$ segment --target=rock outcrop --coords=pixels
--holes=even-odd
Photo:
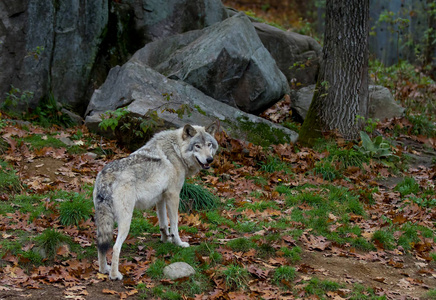
[[[298,136],[295,132],[250,114],[245,113],[235,108],[213,99],[194,87],[182,81],[169,79],[156,71],[135,57],[121,67],[116,67],[111,70],[105,83],[94,93],[86,114],[85,124],[93,131],[100,131],[98,125],[101,120],[100,115],[106,111],[124,107],[135,116],[142,116],[150,110],[156,110],[159,117],[163,119],[168,126],[179,127],[187,123],[202,125],[207,125],[218,119],[223,129],[233,136],[243,138],[247,137],[250,125],[265,124],[270,131],[270,137],[279,131],[288,142],[295,142]],[[179,108],[183,104],[187,104],[193,109],[190,115],[185,115],[180,120],[177,115],[166,111],[162,111],[164,107],[175,109]],[[168,100],[165,95],[170,95]]]
[[[212,98],[250,113],[259,113],[279,100],[285,94],[289,92],[289,88],[286,78],[277,66],[273,58],[263,45],[247,16],[241,13],[200,31],[189,32],[185,34],[159,40],[146,46],[137,52],[134,56],[148,64],[157,71],[171,79],[180,80],[190,84]]]
[[[108,2],[104,0],[88,1],[83,3],[75,1],[30,1],[18,0],[1,2],[0,7],[1,20],[0,31],[0,66],[2,70],[0,80],[0,92],[2,96],[13,86],[23,91],[29,91],[33,93],[33,97],[28,99],[28,103],[19,103],[18,109],[22,109],[27,106],[34,107],[38,104],[41,98],[48,96],[50,90],[57,100],[83,113],[83,108],[87,103],[85,97],[89,82],[92,67],[99,49],[103,34],[108,21]]]

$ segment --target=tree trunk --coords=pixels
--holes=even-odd
[[[326,7],[326,25],[323,54],[323,59],[313,99],[307,115],[300,132],[300,143],[312,146],[316,139],[321,138],[323,134],[335,131],[346,139],[353,139],[358,137],[363,122],[357,116],[367,117],[368,105],[368,68],[369,0],[327,0]]]

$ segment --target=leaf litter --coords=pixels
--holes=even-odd
[[[180,215],[180,226],[197,227],[198,233],[181,231],[182,236],[195,246],[201,243],[217,244],[216,250],[222,257],[222,261],[205,271],[211,282],[210,289],[190,299],[294,299],[298,297],[309,297],[305,288],[313,277],[332,280],[345,284],[348,288],[357,283],[373,288],[378,295],[385,295],[387,299],[416,299],[436,285],[435,263],[429,255],[436,252],[435,240],[420,235],[407,252],[401,246],[390,248],[375,241],[376,249],[372,251],[361,251],[347,244],[337,244],[290,217],[294,209],[310,212],[314,207],[305,201],[296,208],[286,204],[285,196],[277,192],[275,188],[280,185],[288,188],[297,195],[295,188],[307,186],[317,193],[325,185],[332,184],[361,192],[361,200],[371,196],[374,203],[365,205],[366,218],[349,212],[350,223],[360,228],[363,239],[371,241],[376,231],[395,225],[414,224],[434,230],[435,210],[410,201],[406,204],[389,180],[396,177],[386,165],[373,162],[363,165],[363,169],[346,169],[347,179],[339,178],[330,182],[311,172],[317,162],[322,161],[328,154],[301,147],[296,151],[292,145],[274,145],[267,149],[228,137],[224,132],[217,136],[221,150],[215,161],[213,171],[200,175],[199,180],[213,189],[223,202],[233,198],[232,206],[221,210],[220,215],[231,223],[221,223],[210,233],[209,219],[203,212]],[[151,289],[164,283],[147,276],[147,270],[158,254],[146,245],[148,239],[158,240],[158,235],[152,234],[145,237],[129,237],[127,245],[138,245],[132,254],[133,260],[121,260],[120,268],[127,277],[123,282],[111,282],[107,275],[99,274],[96,259],[77,259],[78,255],[66,244],[58,246],[53,262],[45,258],[44,265],[34,266],[28,258],[5,251],[0,269],[0,297],[14,295],[26,297],[38,295],[39,299],[51,298],[43,295],[46,290],[69,299],[84,299],[97,294],[102,298],[124,299],[138,297],[137,285],[142,284]],[[90,151],[100,148],[112,154],[95,157],[86,154],[72,154],[65,148],[44,147],[36,150],[26,143],[16,143],[17,139],[37,134],[72,137],[78,129],[43,129],[31,124],[27,130],[10,125],[3,128],[1,136],[10,146],[1,158],[12,164],[28,194],[43,195],[56,190],[86,193],[84,186],[93,184],[96,175],[107,162],[128,155],[112,141],[94,137],[82,126],[83,136],[78,144]],[[95,227],[91,218],[75,226],[60,225],[57,199],[41,199],[51,214],[44,214],[32,219],[30,212],[24,214],[18,209],[0,216],[0,226],[3,239],[17,240],[16,232],[26,232],[32,235],[38,235],[48,228],[60,230],[83,248],[95,247]],[[229,290],[220,274],[230,264],[236,264],[247,269],[250,279],[246,290]],[[434,188],[436,169],[434,162],[420,161],[420,165],[413,165],[399,176],[413,176],[423,188]],[[259,247],[270,245],[276,255],[263,257],[254,249],[247,251],[235,251],[227,246],[228,242],[242,237],[247,238],[265,237],[256,241]],[[420,155],[423,144],[427,145],[427,153],[434,154],[435,144],[432,138],[401,136],[417,149],[397,147],[397,153],[409,152]],[[271,282],[278,266],[293,265],[297,271],[297,278],[292,281],[284,281],[279,287]],[[272,155],[291,166],[292,173],[279,168],[266,173],[260,166]],[[300,262],[292,263],[279,250],[283,247],[291,248],[298,245],[303,249]],[[254,231],[239,232],[230,225],[244,219],[263,226]],[[295,239],[282,229],[269,226],[279,219],[286,219],[289,228],[301,230],[301,235]],[[341,229],[340,216],[330,213],[328,218],[332,232]],[[343,288],[325,295],[333,299],[346,299],[350,291]],[[262,202],[275,204],[264,209],[244,208],[247,204]],[[199,264],[209,264],[211,258],[197,254]],[[29,241],[22,245],[22,251],[32,250],[36,245]],[[387,128],[404,121],[394,119],[382,125]],[[268,241],[268,236],[274,233],[283,234],[279,240]],[[225,239],[214,239],[219,232],[225,232]],[[154,216],[147,216],[150,221],[156,225],[157,221]],[[377,188],[376,193],[369,190],[369,185]],[[379,177],[386,177],[387,181],[379,181]],[[274,118],[280,118],[273,109]],[[85,137],[94,141],[87,143]],[[166,282],[170,286],[178,283]],[[263,182],[257,181],[262,176]]]

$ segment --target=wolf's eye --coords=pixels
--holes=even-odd
[[[210,147],[212,146],[212,143],[207,143],[207,146]]]
[[[197,144],[194,146],[198,149],[200,149],[202,147],[198,144]]]

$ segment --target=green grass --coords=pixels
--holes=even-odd
[[[283,256],[289,259],[291,263],[295,263],[301,260],[301,256],[300,255],[302,251],[300,247],[296,246],[291,248],[286,247],[282,247],[279,251],[283,252]]]
[[[291,166],[279,158],[275,156],[268,156],[266,161],[262,161],[259,163],[260,167],[260,171],[266,172],[269,173],[279,172],[283,172],[286,174],[292,174],[293,172]]]
[[[147,270],[147,275],[154,279],[161,279],[163,276],[163,269],[166,265],[165,261],[161,259],[157,259],[151,264]]]
[[[262,201],[250,202],[243,203],[245,204],[236,210],[238,211],[242,211],[246,209],[250,209],[254,211],[257,211],[261,212],[268,208],[278,210],[279,208],[277,204],[273,201],[266,201],[260,200]]]
[[[276,269],[275,270],[273,278],[273,283],[277,285],[281,285],[282,283],[282,281],[292,282],[295,278],[296,276],[296,272],[295,268],[288,266],[281,266]]]
[[[355,284],[353,287],[351,294],[350,295],[349,294],[347,299],[354,300],[386,300],[386,296],[376,296],[374,290],[371,288],[367,288],[364,286],[360,284]]]
[[[200,185],[187,182],[185,182],[182,188],[180,195],[180,211],[190,213],[188,212],[197,211],[208,210],[213,209],[217,207],[219,203],[219,199],[207,189]]]
[[[67,148],[67,145],[58,139],[51,136],[50,135],[34,134],[35,135],[30,135],[26,137],[19,139],[19,142],[22,142],[30,144],[30,149],[33,150],[37,150],[41,149],[45,147],[62,148],[62,147]]]
[[[430,118],[425,115],[419,114],[421,115],[408,115],[407,118],[410,122],[412,125],[411,132],[406,132],[407,134],[420,135],[426,136],[429,137],[436,137],[436,129],[435,120],[430,119]]]
[[[432,300],[436,300],[436,289],[431,289],[433,290],[428,291],[426,294],[424,299]]]
[[[47,210],[45,206],[45,199],[47,199],[47,195],[28,195],[23,193],[19,195],[18,194],[13,197],[10,201],[0,202],[0,214],[13,213],[18,209],[22,214],[30,213],[30,216],[29,220],[32,221],[37,218],[45,214],[54,213],[51,209]]]
[[[70,237],[69,237],[54,229],[46,229],[39,235],[34,238],[36,244],[43,252],[42,256],[49,258],[54,258],[57,249],[64,244],[72,244]]]
[[[353,166],[362,168],[364,162],[369,162],[369,158],[360,152],[353,149],[343,149],[334,147],[330,149],[329,157],[328,155],[327,160],[328,161],[335,165],[339,165],[342,169],[346,169]]]
[[[321,161],[316,163],[313,170],[314,174],[319,175],[321,175],[324,180],[331,181],[341,178],[341,173],[337,171],[335,167],[331,162],[327,161]]]
[[[383,229],[375,231],[372,237],[372,241],[377,244],[383,247],[383,249],[391,250],[394,248],[395,242],[394,236],[391,230],[388,230]]]
[[[3,193],[18,193],[23,189],[19,178],[16,174],[16,171],[6,162],[2,160],[0,160],[0,194]]]
[[[239,265],[231,264],[221,271],[221,275],[224,279],[225,284],[230,290],[234,290],[243,289],[247,288],[250,276],[247,270]]]
[[[256,246],[253,242],[246,238],[236,238],[238,239],[231,240],[227,242],[227,246],[229,247],[234,251],[238,251],[246,252],[255,247]]]
[[[71,193],[67,195],[65,200],[61,203],[59,207],[60,219],[61,224],[68,226],[73,225],[79,225],[80,222],[85,221],[91,217],[93,204],[91,200],[87,198],[82,194],[76,193]]]
[[[159,227],[157,226],[153,226],[145,216],[144,217],[143,211],[137,210],[135,209],[134,211],[132,220],[130,228],[129,234],[136,237],[145,235],[143,234],[146,233],[159,233]]]
[[[403,197],[410,194],[418,194],[420,191],[420,187],[419,185],[413,177],[405,177],[401,182],[397,184],[394,190],[399,192],[401,195]]]
[[[319,297],[323,297],[327,292],[331,291],[335,291],[339,290],[342,286],[342,285],[336,282],[331,281],[327,280],[321,280],[317,278],[312,278],[308,283],[305,288],[305,291],[310,295],[315,295]]]

